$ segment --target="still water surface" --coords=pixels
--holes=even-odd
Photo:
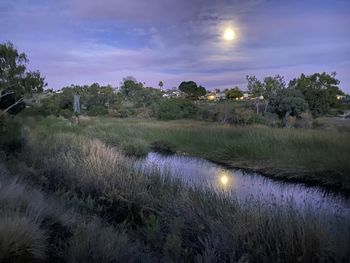
[[[240,202],[247,200],[258,200],[268,204],[290,205],[291,203],[301,209],[305,209],[309,208],[319,211],[323,211],[327,214],[338,215],[350,220],[350,198],[344,196],[340,194],[326,192],[323,188],[296,183],[285,182],[274,180],[256,173],[247,172],[239,169],[228,169],[222,166],[200,158],[177,155],[163,155],[155,152],[151,152],[140,162],[142,169],[158,169],[162,172],[178,178],[190,185],[195,185],[207,187],[211,187],[216,191],[223,191],[229,193],[233,192],[236,199]]]

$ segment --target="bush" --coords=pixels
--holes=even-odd
[[[245,108],[239,107],[241,108],[237,108],[233,109],[231,117],[231,123],[244,124],[249,124],[253,123],[254,119],[254,111],[249,108]]]
[[[44,231],[40,228],[38,224],[31,222],[28,218],[24,217],[17,217],[1,216],[0,221],[0,262],[37,262],[42,260],[45,258],[46,242],[46,237]]]
[[[64,109],[59,111],[59,115],[67,119],[72,117],[73,116],[73,112],[71,110],[67,109]]]
[[[94,106],[90,106],[88,110],[88,114],[89,116],[93,116],[106,115],[108,113],[108,109],[107,111],[106,107],[98,105],[92,105]]]
[[[216,121],[218,120],[219,112],[214,112],[207,109],[205,109],[201,108],[200,110],[199,108],[198,114],[198,118],[199,120],[212,121]]]
[[[20,151],[22,147],[22,141],[20,131],[21,133],[21,120],[17,118],[13,118],[9,116],[5,116],[7,117],[3,117],[0,121],[0,148],[6,152],[7,153],[12,153]]]
[[[122,147],[124,151],[125,154],[129,156],[135,156],[139,157],[147,155],[149,147],[146,141],[139,139],[134,139],[134,140],[123,143]]]
[[[193,102],[189,100],[181,98],[174,98],[172,99],[164,100],[164,101],[160,103],[157,115],[159,119],[166,120],[170,120],[187,118],[191,118],[195,116],[198,110],[197,106],[193,104]]]
[[[176,151],[175,149],[175,145],[166,141],[160,140],[158,140],[151,143],[151,148],[156,151],[164,153],[175,153]]]
[[[264,115],[264,123],[269,126],[272,127],[277,127],[281,126],[281,121],[278,115],[279,114],[267,112]]]
[[[138,108],[135,113],[136,115],[136,117],[141,118],[148,119],[152,117],[153,115],[152,109],[144,107],[140,108]]]
[[[313,118],[311,114],[309,113],[302,113],[300,117],[300,118],[297,119],[295,125],[298,128],[312,128],[313,124]]]
[[[66,260],[69,262],[130,262],[136,262],[138,257],[142,255],[141,254],[138,247],[135,243],[131,243],[126,232],[118,232],[112,227],[103,227],[96,223],[79,225],[69,243],[69,251]]]

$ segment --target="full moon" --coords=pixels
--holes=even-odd
[[[232,28],[227,28],[224,33],[223,36],[224,39],[228,41],[232,41],[235,37],[235,33],[234,30],[230,29]]]
[[[228,178],[226,175],[223,175],[220,179],[221,183],[224,185],[226,185],[227,184],[229,179]]]

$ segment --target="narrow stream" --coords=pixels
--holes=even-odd
[[[287,205],[291,203],[301,209],[311,208],[318,211],[323,211],[327,214],[340,215],[350,220],[350,199],[340,194],[328,193],[323,188],[296,183],[285,182],[274,180],[256,173],[250,173],[237,169],[228,169],[222,166],[200,158],[177,155],[164,155],[154,152],[150,152],[141,162],[142,169],[152,169],[156,168],[163,172],[179,178],[190,185],[195,185],[212,187],[216,191],[233,192],[238,201],[244,201],[248,199],[258,200],[268,204],[272,204]]]

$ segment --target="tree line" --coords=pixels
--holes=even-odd
[[[143,83],[139,82],[134,77],[126,77],[122,82],[118,91],[110,85],[102,86],[97,83],[82,86],[74,85],[63,88],[59,94],[55,94],[43,100],[35,110],[39,113],[45,115],[54,115],[68,117],[73,116],[73,95],[80,95],[83,112],[92,116],[109,114],[118,117],[125,117],[137,115],[144,115],[148,117],[157,117],[161,119],[192,118],[199,112],[198,99],[206,95],[208,90],[193,81],[183,81],[177,89],[184,95],[180,98],[164,99],[163,82],[159,82],[159,88],[145,87]],[[299,118],[303,112],[309,112],[315,117],[326,114],[339,103],[336,96],[344,93],[339,89],[339,82],[335,72],[330,74],[326,73],[317,73],[310,75],[301,74],[298,78],[292,79],[287,85],[282,75],[278,75],[265,77],[262,81],[255,76],[247,76],[247,88],[252,100],[243,105],[254,108],[255,115],[263,115],[268,112],[276,114],[281,118],[294,117]],[[17,113],[25,108],[24,97],[42,93],[47,85],[39,71],[27,71],[27,65],[29,61],[26,54],[19,52],[11,42],[0,44],[0,114],[8,113]],[[224,90],[227,99],[225,103],[243,97],[243,92],[237,87]]]

